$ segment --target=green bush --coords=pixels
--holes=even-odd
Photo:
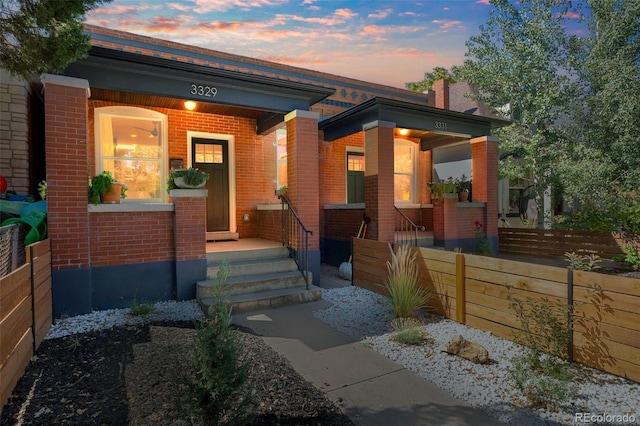
[[[386,263],[389,271],[389,275],[386,280],[386,287],[390,297],[390,302],[391,308],[396,317],[409,317],[413,315],[415,311],[428,305],[432,296],[432,292],[420,286],[418,281],[419,279],[417,267],[415,263],[415,255],[408,246],[401,245],[395,254],[390,244],[389,247],[391,254],[391,261]]]
[[[249,369],[248,361],[243,360],[241,347],[237,332],[231,329],[231,315],[228,299],[229,293],[227,285],[229,267],[224,261],[215,279],[212,304],[209,310],[209,318],[197,330],[194,349],[194,361],[195,379],[192,386],[196,414],[205,425],[240,425],[248,423],[253,416],[251,409],[251,389],[246,385]]]

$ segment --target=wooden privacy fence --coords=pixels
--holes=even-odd
[[[545,299],[560,306],[573,304],[577,313],[572,339],[571,350],[575,361],[640,382],[640,280],[508,260],[425,248],[413,248],[416,252],[421,285],[434,291],[433,310],[446,317],[475,328],[487,331],[512,341],[520,326],[508,300],[509,295],[514,299],[538,301]],[[369,240],[353,239],[353,284],[385,295],[384,280],[388,274],[385,262],[390,259],[388,244]]]
[[[44,338],[52,323],[51,262],[51,250],[50,239],[26,246],[26,263],[10,274],[0,279],[0,409],[4,406],[18,381],[24,372],[32,356]]]
[[[547,258],[562,257],[568,252],[575,252],[581,254],[598,254],[601,258],[612,260],[615,256],[624,254],[624,244],[618,233],[611,232],[552,230],[517,228],[498,228],[500,254],[504,254],[547,257]]]

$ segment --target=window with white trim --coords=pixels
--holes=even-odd
[[[164,114],[142,108],[123,106],[98,108],[95,111],[95,130],[96,174],[106,171],[110,171],[115,179],[125,184],[128,188],[124,202],[166,202],[166,196],[165,184],[167,173],[167,118]]]
[[[277,185],[276,189],[280,188],[287,185],[287,132],[285,128],[276,130],[276,137],[277,167],[276,171],[277,177]]]
[[[417,144],[404,139],[395,139],[394,144],[394,200],[397,202],[413,202],[417,199],[416,192]]]

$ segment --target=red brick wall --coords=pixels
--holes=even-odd
[[[357,237],[364,214],[364,209],[326,209],[324,212],[324,238],[341,241],[350,241],[352,237]]]
[[[175,197],[173,201],[175,208],[175,221],[176,225],[175,234],[175,260],[178,262],[182,261],[206,259],[206,241],[204,237],[206,230],[206,197]]]
[[[275,186],[275,173],[276,149],[273,145],[274,137],[266,138],[255,134],[256,120],[245,118],[143,106],[139,107],[160,112],[168,116],[168,158],[182,158],[187,165],[187,131],[214,133],[235,136],[236,222],[240,238],[252,238],[258,236],[258,227],[255,206],[259,204],[279,202],[274,194]],[[118,103],[102,101],[91,101],[89,117],[90,141],[89,152],[90,172],[93,177],[95,173],[94,109],[99,107],[125,105]],[[245,213],[250,214],[250,221],[246,223],[243,219]]]
[[[48,198],[48,234],[52,241],[52,266],[53,270],[83,268],[89,266],[89,232],[86,164],[87,158],[87,89],[59,85],[45,82],[45,113]]]
[[[346,159],[347,147],[364,147],[364,132],[359,132],[331,142],[325,142],[321,134],[319,143],[320,179],[320,205],[331,204],[341,204],[346,203],[346,184],[347,164]]]
[[[257,211],[257,219],[258,237],[264,239],[274,241],[282,241],[282,231],[281,227],[282,221],[282,212],[279,208],[278,210],[261,210]]]
[[[308,117],[306,112],[295,111],[296,116],[289,116],[286,124],[287,132],[287,152],[288,160],[287,164],[288,182],[287,196],[307,229],[315,233],[309,237],[309,250],[319,250],[319,231],[320,227],[319,214],[319,167],[317,155],[318,151],[318,139],[317,118]]]
[[[482,221],[483,223],[486,235],[490,237],[497,237],[498,233],[497,225],[498,219],[498,152],[497,141],[487,137],[482,137],[471,140],[473,181],[473,201],[486,202],[486,214]]]
[[[90,236],[90,256],[91,266],[102,266],[154,262],[174,260],[173,211],[165,212],[111,212],[89,213],[91,231]]]

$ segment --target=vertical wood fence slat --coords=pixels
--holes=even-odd
[[[50,241],[48,239],[26,247],[26,263],[16,270],[0,279],[0,334],[1,338],[0,343],[0,409],[4,406],[18,381],[23,374],[32,356],[43,339],[52,323],[51,272],[51,248]]]
[[[466,284],[465,273],[465,257],[461,254],[457,254],[456,257],[456,314],[457,322],[462,324],[466,324],[466,311],[465,307],[466,299],[466,289],[465,282]]]

